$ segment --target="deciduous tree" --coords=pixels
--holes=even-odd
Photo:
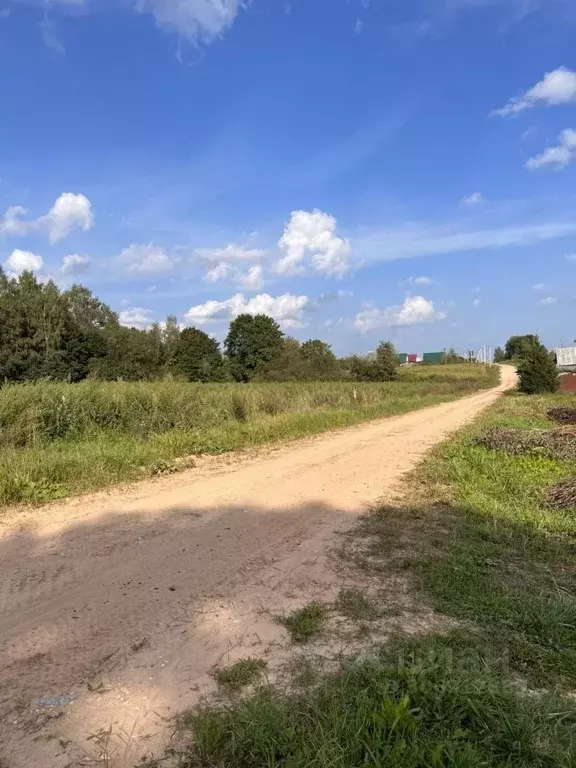
[[[203,331],[195,328],[186,328],[179,335],[174,351],[171,363],[171,367],[174,372],[183,375],[190,381],[201,381],[205,382],[218,380],[222,378],[222,358],[218,342]]]
[[[262,314],[256,315],[242,314],[233,320],[224,343],[225,353],[230,363],[230,369],[233,376],[237,381],[249,381],[268,364],[281,349],[284,336],[278,324],[273,318]]]

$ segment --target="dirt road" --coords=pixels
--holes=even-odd
[[[208,670],[214,665],[253,653],[281,652],[284,632],[263,610],[281,611],[315,598],[331,599],[339,581],[325,555],[334,533],[351,525],[367,505],[398,490],[400,479],[430,447],[473,418],[515,380],[513,370],[504,366],[502,387],[454,402],[311,439],[243,458],[222,460],[167,478],[14,515],[4,520],[0,528],[0,681],[0,752],[10,768],[49,768],[84,765],[104,737],[87,741],[87,736],[112,725],[113,766],[132,765],[163,737],[165,718],[193,702],[209,684]]]

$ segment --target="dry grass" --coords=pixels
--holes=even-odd
[[[515,429],[496,427],[492,427],[475,439],[476,444],[490,449],[502,451],[510,455],[538,454],[559,459],[576,459],[576,429],[569,427],[551,430],[533,429]]]
[[[547,502],[551,507],[570,509],[576,509],[576,477],[571,477],[554,485],[549,488],[547,494]]]

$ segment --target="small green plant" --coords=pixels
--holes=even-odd
[[[373,621],[380,617],[381,613],[375,601],[367,597],[359,589],[348,589],[341,590],[335,603],[336,610],[342,615],[354,621]]]
[[[262,659],[248,658],[239,660],[228,667],[216,669],[212,674],[219,686],[231,692],[236,692],[240,690],[244,687],[257,681],[268,664]]]
[[[296,644],[303,644],[308,642],[322,633],[327,616],[327,608],[323,605],[317,602],[312,602],[302,608],[286,616],[277,617],[277,621],[287,629],[290,635],[292,642]]]
[[[47,502],[63,498],[67,495],[67,489],[59,483],[55,483],[43,478],[37,481],[32,480],[28,478],[22,478],[14,477],[12,485],[13,501],[20,501],[34,504]]]
[[[159,459],[150,469],[151,475],[166,475],[176,473],[178,469],[177,465],[172,461],[164,459]]]

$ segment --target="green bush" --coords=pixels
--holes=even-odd
[[[528,394],[554,393],[558,387],[558,375],[556,363],[546,348],[539,341],[535,341],[523,351],[523,357],[518,366],[519,382],[519,391]]]

